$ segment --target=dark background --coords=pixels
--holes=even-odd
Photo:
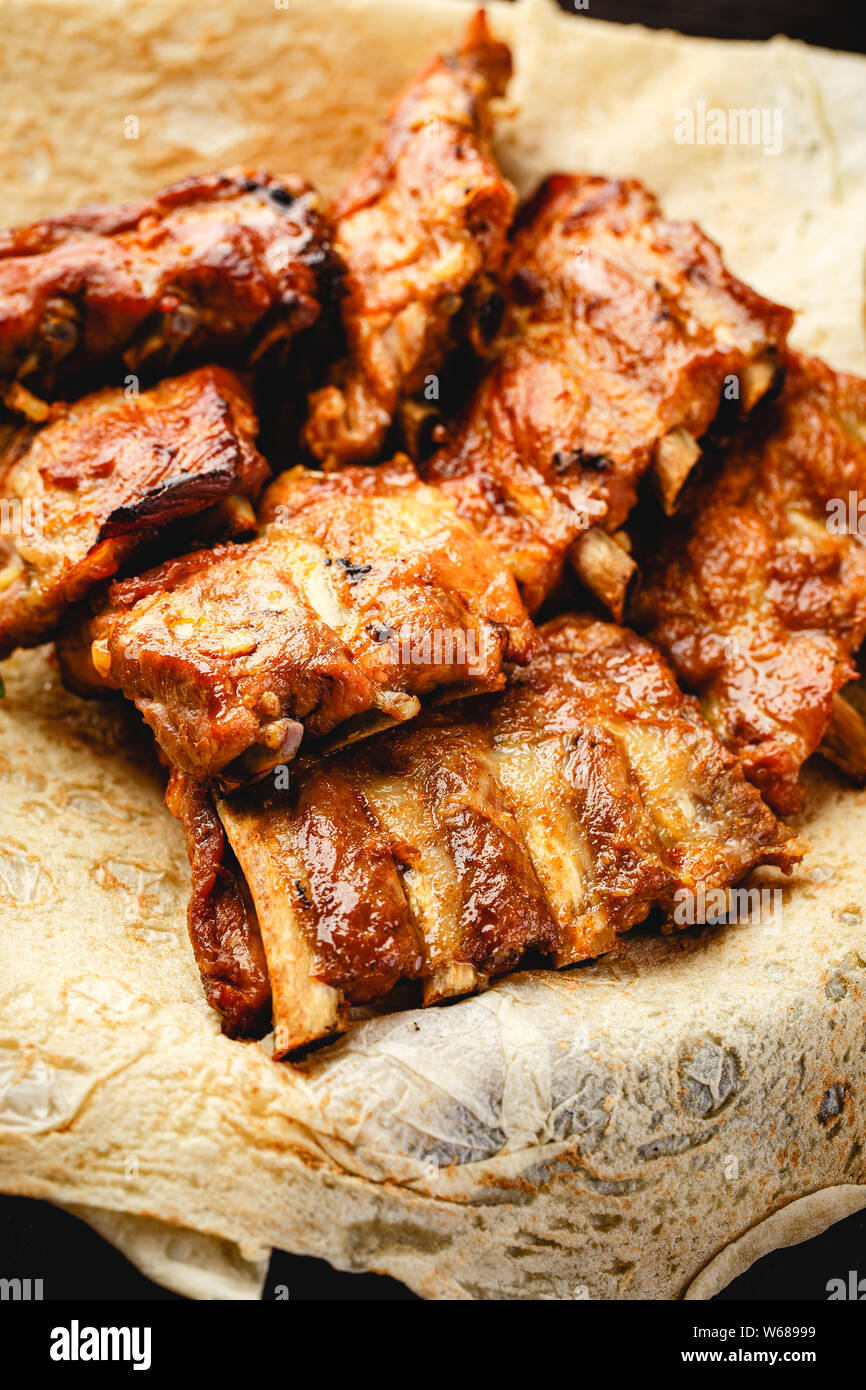
[[[0,1275],[43,1278],[46,1299],[172,1300],[177,1297],[151,1283],[83,1223],[51,1206],[19,1198],[0,1197]],[[576,24],[584,17],[676,29],[684,33],[725,38],[763,39],[781,33],[827,47],[866,53],[866,23],[862,6],[833,0],[713,0],[631,4],[608,0],[589,0],[589,9],[575,14]],[[721,1300],[826,1300],[826,1282],[856,1269],[866,1278],[866,1217],[866,1212],[849,1218],[810,1242],[766,1256],[719,1296]],[[339,1273],[322,1261],[277,1253],[272,1260],[264,1297],[272,1297],[275,1284],[286,1284],[293,1300],[412,1300],[413,1295],[396,1281],[375,1275]],[[557,0],[563,10],[574,12],[572,0]]]
[[[866,52],[866,13],[861,0],[850,0],[847,4],[838,0],[735,0],[658,0],[646,0],[642,3],[620,3],[616,0],[589,0],[589,9],[580,13],[594,19],[643,24],[650,27],[675,29],[687,34],[725,38],[765,39],[780,33],[826,47]],[[574,0],[556,0],[562,10],[574,13]]]

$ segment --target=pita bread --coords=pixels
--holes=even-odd
[[[0,717],[0,1189],[60,1203],[82,1214],[153,1277],[196,1297],[255,1296],[270,1247],[322,1256],[341,1269],[386,1271],[428,1298],[660,1298],[708,1296],[765,1250],[818,1227],[790,1222],[816,1193],[822,1221],[860,1205],[864,1188],[865,793],[848,789],[815,763],[800,829],[813,847],[777,914],[752,925],[689,930],[674,939],[639,934],[621,953],[562,974],[525,971],[449,1008],[394,1010],[360,1021],[347,1038],[293,1066],[273,1064],[265,1046],[227,1041],[204,1000],[185,931],[188,871],[180,829],[161,807],[162,785],[129,712],[66,695],[45,650],[5,663],[7,694]],[[866,225],[866,60],[789,42],[723,44],[564,16],[545,0],[489,5],[493,24],[514,45],[517,71],[498,146],[505,167],[524,191],[555,167],[638,174],[675,216],[694,216],[722,245],[730,267],[764,293],[801,309],[795,340],[840,367],[866,373],[860,286]],[[92,199],[139,195],[195,169],[247,162],[306,174],[330,193],[367,145],[389,97],[429,52],[452,45],[469,11],[462,0],[297,0],[253,7],[236,0],[184,9],[164,0],[129,7],[120,0],[6,0],[0,178],[7,224]],[[781,111],[783,148],[676,143],[677,112],[697,106]]]

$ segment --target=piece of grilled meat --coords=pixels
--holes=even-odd
[[[493,547],[479,538],[442,492],[421,482],[408,456],[400,455],[374,469],[359,464],[325,475],[299,467],[280,474],[263,496],[260,515],[267,534],[276,538],[282,531],[301,536],[321,547],[327,569],[337,569],[331,581],[341,607],[325,614],[340,631],[362,671],[382,685],[396,675],[401,687],[419,696],[455,680],[477,689],[499,687],[504,683],[503,662],[526,663],[534,645],[534,632],[512,579]]]
[[[142,202],[114,207],[93,206],[0,234],[0,393],[11,407],[31,408],[28,393],[45,396],[76,394],[86,384],[122,383],[125,370],[150,376],[205,360],[247,366],[283,349],[294,335],[315,323],[336,274],[314,191],[301,179],[277,180],[265,173],[237,171],[193,176]]]
[[[270,473],[255,445],[256,421],[249,389],[232,371],[208,366],[163,382],[139,395],[128,396],[124,389],[106,389],[68,405],[52,407],[53,420],[38,431],[26,427],[12,437],[0,460],[0,659],[19,646],[32,646],[49,639],[65,610],[98,582],[114,575],[142,544],[171,523],[239,497],[255,500]]]
[[[424,714],[412,723],[330,756],[302,755],[290,770],[287,791],[262,783],[216,801],[217,811],[249,893],[271,976],[276,1053],[280,1056],[345,1029],[347,1004],[383,999],[402,977],[422,980],[426,1003],[469,992],[515,965],[533,947],[563,966],[600,954],[657,907],[675,921],[702,920],[703,906],[759,863],[790,871],[802,852],[701,718],[696,701],[683,695],[660,654],[635,633],[584,617],[565,616],[541,627],[539,650],[504,692]],[[197,899],[209,891],[195,870]]]
[[[421,391],[428,375],[439,371],[451,341],[452,321],[469,286],[483,273],[498,269],[515,204],[513,189],[501,176],[489,149],[491,98],[503,93],[512,69],[509,50],[491,36],[482,11],[473,18],[458,53],[430,61],[397,97],[377,146],[352,176],[330,210],[335,248],[347,268],[343,314],[349,357],[336,369],[334,382],[312,395],[305,440],[312,453],[327,465],[369,461],[379,453],[399,401]]]
[[[494,551],[436,490],[421,483],[408,457],[398,457],[386,466],[349,468],[329,477],[299,467],[280,477],[263,498],[264,535],[249,544],[222,546],[173,560],[137,578],[115,583],[93,613],[78,615],[57,647],[65,680],[82,694],[117,687],[136,703],[172,765],[202,781],[215,778],[225,787],[256,779],[293,756],[304,732],[315,738],[334,733],[343,741],[416,715],[420,696],[437,687],[447,696],[502,687],[505,660],[526,660],[535,636],[512,579]]]
[[[634,603],[634,617],[667,654],[685,687],[699,694],[704,715],[772,805],[785,814],[798,811],[804,799],[798,776],[803,761],[819,747],[857,777],[866,777],[866,733],[861,720],[837,692],[858,674],[853,659],[866,634],[866,522],[857,530],[866,507],[866,381],[835,372],[816,359],[790,354],[783,394],[735,437],[716,475],[691,493],[686,506],[661,542],[657,533],[649,542],[645,582]]]
[[[501,281],[506,308],[501,326],[487,350],[491,366],[454,433],[423,470],[427,478],[445,487],[463,514],[497,545],[518,581],[530,612],[535,610],[557,585],[569,554],[585,582],[620,617],[632,564],[611,538],[633,507],[639,479],[653,463],[665,502],[671,509],[725,394],[737,397],[747,411],[773,382],[775,354],[790,328],[791,312],[762,298],[727,272],[716,245],[693,224],[666,222],[654,197],[639,183],[582,175],[556,175],[545,182],[520,215]]]
[[[260,1037],[269,1029],[271,1014],[271,994],[268,970],[256,914],[250,899],[248,889],[206,788],[176,771],[171,776],[165,801],[174,816],[183,823],[192,871],[192,892],[188,909],[189,933],[209,1004],[222,1016],[223,1031],[230,1037]]]

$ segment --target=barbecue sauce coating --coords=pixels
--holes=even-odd
[[[726,270],[717,246],[693,224],[666,221],[656,200],[638,181],[558,174],[546,180],[520,214],[500,280],[505,310],[500,328],[485,350],[490,367],[452,436],[424,467],[425,478],[444,487],[462,513],[497,546],[518,582],[531,613],[557,586],[570,545],[594,524],[613,532],[622,525],[637,498],[637,486],[666,434],[678,428],[700,439],[716,418],[726,381],[741,377],[752,360],[783,343],[793,318],[791,312],[762,298]]]
[[[234,496],[255,500],[270,472],[255,445],[257,426],[249,387],[233,373],[221,367],[203,367],[131,397],[122,389],[105,389],[69,405],[54,407],[54,418],[39,431],[25,430],[15,437],[0,459],[0,496],[8,506],[39,507],[30,529],[22,526],[14,536],[0,536],[0,660],[18,646],[32,646],[49,638],[68,606],[80,599],[99,581],[109,578],[148,540],[175,521],[199,514]]]
[[[297,567],[307,559],[298,542],[288,538],[281,544],[262,539],[243,545],[218,546],[172,560],[140,576],[112,584],[94,616],[85,620],[83,632],[73,628],[60,648],[63,676],[84,691],[115,687],[135,702],[171,764],[200,781],[223,775],[236,783],[252,779],[294,756],[305,725],[314,737],[372,706],[377,690],[355,665],[347,648],[307,602],[297,582]],[[89,670],[71,669],[65,655],[87,652]]]
[[[420,695],[452,681],[493,689],[503,684],[503,662],[525,663],[534,647],[534,631],[513,580],[494,547],[481,539],[438,489],[422,484],[408,456],[399,455],[374,469],[363,466],[347,467],[325,476],[299,467],[281,474],[265,492],[260,511],[262,523],[275,538],[283,531],[302,535],[320,545],[331,559],[329,579],[343,612],[355,611],[355,621],[340,631],[367,676]]]
[[[224,1032],[231,1037],[261,1037],[270,1024],[271,995],[266,960],[256,916],[245,884],[208,792],[181,773],[173,772],[165,798],[169,811],[183,824],[192,872],[192,890],[188,910],[188,931],[208,1002],[222,1017]]]
[[[789,353],[785,386],[780,398],[736,438],[709,480],[691,493],[681,516],[649,548],[644,584],[635,604],[634,618],[667,655],[684,685],[699,695],[705,717],[722,740],[739,756],[747,775],[780,813],[794,813],[803,805],[799,768],[821,741],[830,722],[834,693],[859,674],[853,659],[866,634],[866,548],[847,515],[851,492],[857,505],[866,495],[866,381],[834,372],[818,360]],[[842,526],[832,524],[839,504],[846,514]]]
[[[426,375],[438,372],[452,343],[452,322],[474,280],[500,266],[516,201],[514,191],[498,170],[490,150],[491,99],[503,93],[512,70],[509,49],[491,36],[482,11],[471,20],[458,53],[430,61],[397,97],[377,146],[351,177],[329,211],[336,251],[347,269],[342,310],[349,355],[335,370],[335,381],[312,395],[304,441],[317,458],[332,465],[370,461],[379,453],[399,402],[424,388]]]
[[[313,190],[301,179],[278,181],[262,172],[236,171],[193,176],[140,203],[111,207],[94,206],[0,234],[0,389],[16,381],[41,396],[79,394],[83,384],[122,383],[126,370],[153,376],[207,359],[246,366],[283,351],[293,337],[319,319],[323,300],[332,296],[336,270]]]
[[[79,692],[118,688],[138,706],[171,764],[202,781],[217,779],[225,789],[251,782],[294,756],[303,735],[320,738],[355,720],[346,736],[358,735],[360,715],[388,724],[418,713],[418,696],[446,687],[452,694],[501,688],[505,681],[505,660],[526,660],[535,637],[514,582],[497,555],[438,491],[421,483],[408,457],[374,468],[352,467],[328,476],[301,468],[289,470],[266,492],[261,511],[265,533],[253,542],[197,552],[111,586],[93,613],[78,615],[60,643],[61,670]]]
[[[671,917],[680,892],[697,896],[736,882],[756,864],[772,864],[790,872],[802,850],[745,779],[735,758],[718,742],[655,649],[631,631],[572,615],[541,627],[539,651],[502,694],[477,697],[446,710],[429,709],[416,720],[329,757],[303,756],[289,769],[289,789],[255,788],[227,799],[223,820],[242,867],[254,872],[255,896],[270,966],[291,977],[288,999],[302,999],[308,978],[331,987],[351,1003],[383,999],[400,977],[451,981],[433,997],[460,991],[455,967],[471,967],[477,984],[513,968],[530,948],[541,951],[560,967],[602,953],[655,907]],[[320,1034],[298,1035],[289,1016],[283,1022],[296,1047]],[[327,1036],[334,1033],[334,1013],[327,1013]]]
[[[355,774],[336,759],[302,759],[291,768],[290,785],[286,794],[254,791],[236,794],[235,804],[256,804],[256,831],[274,863],[280,866],[282,890],[308,941],[314,946],[314,975],[342,990],[348,1000],[356,1005],[386,996],[402,977],[417,977],[423,958],[389,840],[372,811]]]

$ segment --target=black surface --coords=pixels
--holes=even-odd
[[[0,1277],[43,1278],[45,1299],[172,1300],[176,1297],[150,1282],[82,1222],[45,1204],[0,1196]],[[866,27],[861,6],[812,0],[707,0],[703,3],[622,4],[611,0],[589,0],[589,8],[574,15],[576,24],[583,17],[679,29],[685,33],[728,38],[767,38],[779,32],[827,47],[866,52]],[[720,1295],[720,1300],[826,1301],[826,1283],[856,1270],[866,1278],[866,1216],[857,1214],[809,1243],[767,1256]],[[292,1300],[411,1300],[414,1296],[398,1282],[377,1275],[339,1273],[322,1261],[277,1253],[272,1260],[264,1297],[273,1299],[277,1286],[284,1286]],[[562,10],[575,11],[575,4],[559,0]]]
[[[562,10],[595,19],[627,23],[639,23],[649,27],[675,29],[687,34],[724,38],[765,39],[780,33],[826,47],[866,52],[866,22],[862,4],[811,0],[706,0],[702,3],[690,3],[686,0],[662,3],[620,3],[616,0],[589,0],[588,9],[576,13],[575,0],[556,0]]]
[[[847,1281],[850,1270],[859,1271],[859,1278],[866,1278],[866,1211],[848,1218],[812,1240],[765,1256],[718,1295],[717,1301],[828,1300],[828,1281],[840,1278]]]

